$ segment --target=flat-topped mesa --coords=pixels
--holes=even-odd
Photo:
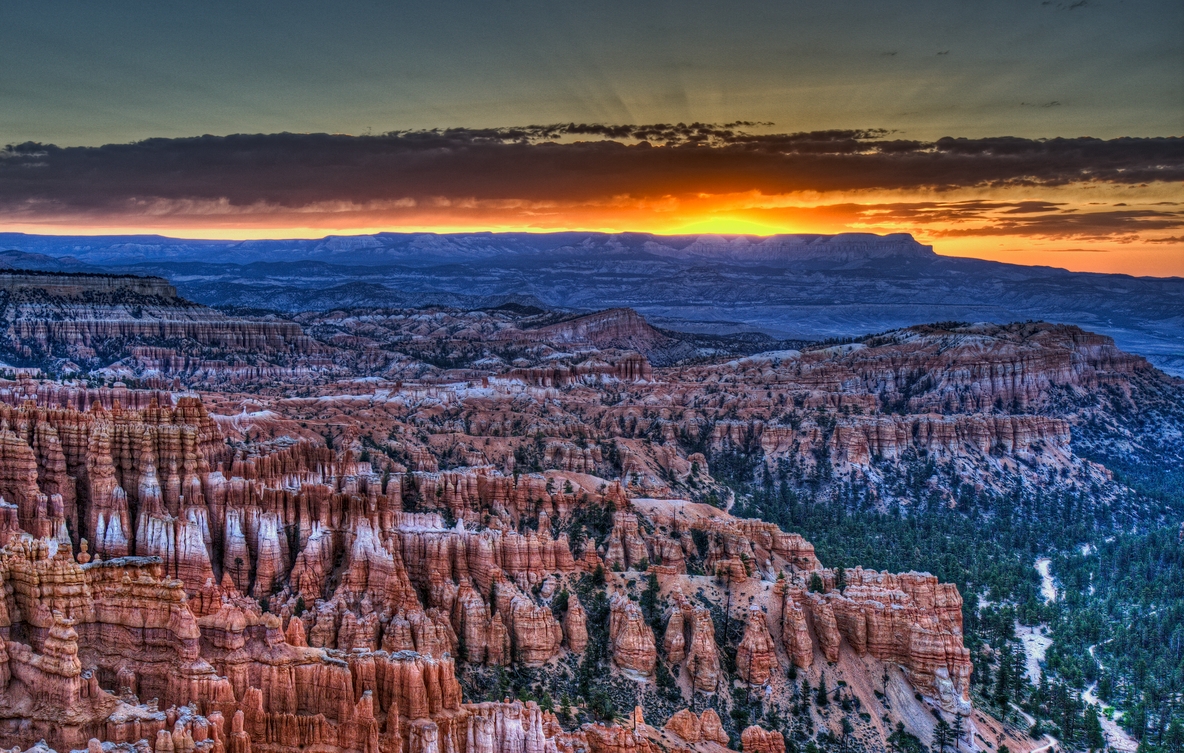
[[[665,256],[770,264],[791,264],[809,262],[843,263],[847,262],[891,258],[926,259],[935,257],[932,246],[924,245],[905,232],[880,235],[866,233],[843,233],[834,235],[784,234],[765,237],[706,235],[656,239],[647,244],[647,251]],[[683,241],[672,248],[669,241]]]
[[[243,376],[236,370],[260,370],[262,377],[281,367],[288,372],[271,376],[291,378],[327,368],[326,347],[306,335],[297,323],[272,317],[249,317],[230,315],[178,297],[175,289],[163,279],[115,275],[0,272],[0,323],[5,334],[0,345],[13,361],[24,365],[69,370],[109,369],[108,375],[143,377],[165,384],[179,374],[193,381],[233,381]],[[303,359],[302,363],[289,368],[293,361]]]
[[[24,271],[0,271],[0,291],[40,291],[55,297],[78,298],[90,293],[106,293],[122,291],[169,300],[178,298],[176,288],[163,278],[150,276]]]
[[[688,369],[687,376],[733,375],[767,390],[793,392],[800,407],[834,410],[846,405],[849,410],[862,413],[877,412],[940,413],[1041,412],[1063,387],[1077,392],[1095,390],[1106,384],[1119,385],[1129,377],[1154,371],[1144,358],[1118,350],[1111,338],[1068,325],[1029,322],[1009,324],[923,325],[889,332],[860,342],[820,349],[763,354],[731,362],[726,371],[715,364]]]

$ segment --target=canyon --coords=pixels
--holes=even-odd
[[[721,479],[736,473],[866,489],[871,506],[899,501],[899,470],[921,462],[934,503],[957,507],[966,494],[1004,494],[1018,478],[1048,488],[1093,488],[1100,505],[1135,499],[1109,468],[1079,452],[1083,429],[1115,418],[1089,396],[1178,395],[1180,384],[1105,336],[1048,323],[921,325],[835,343],[696,336],[655,327],[631,308],[577,314],[512,303],[488,308],[347,308],[294,315],[208,308],[178,297],[167,280],[15,273],[0,277],[7,371],[0,392],[0,748],[104,751],[479,753],[786,752],[821,743],[882,751],[895,732],[932,742],[938,721],[960,721],[965,750],[1030,751],[1043,745],[972,707],[973,660],[964,640],[964,593],[928,573],[828,567],[803,536],[738,513],[736,490]],[[1130,432],[1127,450],[1137,456],[1149,441]]]

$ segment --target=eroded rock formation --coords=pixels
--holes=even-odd
[[[1053,327],[890,335],[884,343],[685,366],[654,366],[637,353],[653,335],[625,315],[520,329],[509,314],[401,313],[397,330],[417,342],[496,342],[521,358],[488,369],[472,361],[422,380],[350,383],[350,394],[285,395],[256,406],[237,395],[196,397],[160,390],[52,385],[27,379],[0,383],[0,688],[0,744],[80,749],[95,740],[171,751],[433,753],[653,750],[655,727],[587,725],[589,698],[574,698],[571,720],[493,695],[502,672],[574,677],[583,660],[614,681],[691,704],[722,703],[744,682],[776,702],[787,699],[790,665],[811,677],[877,662],[901,667],[910,689],[949,711],[968,712],[971,662],[962,640],[961,596],[929,574],[826,569],[803,537],[725,513],[727,490],[714,481],[708,459],[744,452],[760,473],[809,473],[824,462],[843,480],[864,479],[874,500],[885,464],[932,457],[984,488],[996,470],[1105,482],[1104,471],[1072,455],[1067,419],[1023,411],[1047,403],[1050,389],[1089,388],[1141,367],[1082,334]],[[785,742],[777,730],[741,729],[710,711],[653,720],[689,745],[741,743],[746,751],[783,753]],[[350,338],[332,341],[361,359],[364,325],[354,316]],[[461,679],[497,702],[462,698]],[[308,362],[325,342],[302,355],[294,332],[287,352]],[[184,337],[213,343],[224,335],[183,331]],[[392,326],[389,314],[375,314],[372,330]],[[650,602],[640,599],[651,578],[660,586]],[[145,349],[142,362],[173,356]],[[589,349],[564,356],[562,342]]]
[[[755,605],[748,610],[747,621],[743,637],[737,649],[736,659],[737,675],[748,683],[759,685],[768,682],[777,666],[777,659],[775,645],[767,627],[765,612],[759,607]]]

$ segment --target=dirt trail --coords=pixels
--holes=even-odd
[[[1110,749],[1118,753],[1134,753],[1138,747],[1138,743],[1114,720],[1106,718],[1103,714],[1104,705],[1096,695],[1097,682],[1089,686],[1083,694],[1083,700],[1087,703],[1097,707],[1100,722],[1105,740]],[[1105,667],[1096,655],[1097,644],[1089,647],[1088,651],[1092,658],[1103,671]],[[1120,718],[1122,714],[1118,713],[1115,718]]]
[[[1016,631],[1025,651],[1026,665],[1028,677],[1037,683],[1041,675],[1040,664],[1053,641],[1043,633],[1047,627],[1043,625],[1034,627],[1022,626],[1017,623]],[[1126,733],[1118,723],[1102,715],[1104,704],[1096,697],[1096,682],[1083,692],[1083,700],[1097,708],[1104,736],[1109,747],[1118,753],[1134,753],[1138,747],[1138,743]],[[1050,570],[1051,562],[1050,558],[1038,558],[1034,565],[1041,578],[1041,596],[1047,604],[1057,600],[1058,594],[1055,582]],[[1096,645],[1089,648],[1090,655],[1101,668],[1105,668],[1097,658],[1095,653]],[[1049,749],[1053,742],[1041,748],[1036,749],[1031,753],[1041,753]],[[1083,554],[1088,555],[1090,550],[1083,546]]]
[[[1035,567],[1042,579],[1041,590],[1042,597],[1047,604],[1057,600],[1058,595],[1055,583],[1050,571],[1051,561],[1049,558],[1038,558],[1035,563]]]

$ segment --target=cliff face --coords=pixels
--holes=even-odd
[[[262,355],[273,368],[294,357],[313,360],[326,349],[306,336],[298,324],[278,319],[234,317],[179,298],[174,287],[161,278],[121,275],[5,273],[0,274],[0,347],[11,364],[69,370],[92,369],[123,361],[115,370],[121,374],[138,375],[146,371],[159,378],[204,376],[198,372],[220,365],[227,372],[236,360],[250,366]]]
[[[619,484],[594,484],[580,474],[505,476],[493,470],[382,474],[350,455],[303,443],[257,455],[230,452],[200,400],[184,397],[163,407],[152,397],[140,411],[97,402],[86,412],[67,407],[80,399],[29,387],[26,392],[54,405],[0,405],[1,495],[14,510],[0,549],[0,632],[0,745],[28,747],[42,738],[60,750],[84,748],[91,737],[114,743],[145,739],[155,751],[204,746],[292,751],[311,746],[344,751],[532,750],[648,748],[644,733],[592,725],[566,732],[555,717],[528,703],[464,704],[458,673],[483,666],[549,666],[585,652],[591,638],[588,613],[574,592],[590,571],[605,572],[609,590],[605,641],[614,667],[643,686],[655,683],[659,642],[635,596],[638,568],[651,567],[671,608],[661,637],[663,661],[681,665],[687,695],[717,692],[726,681],[712,611],[684,596],[714,582],[763,595],[733,616],[746,627],[736,649],[736,677],[755,686],[783,681],[782,666],[834,659],[841,646],[905,667],[917,690],[954,709],[965,703],[969,661],[962,644],[958,592],[928,576],[848,571],[845,592],[835,592],[835,573],[821,568],[808,543],[767,523],[735,519],[711,508],[678,500],[630,502]],[[573,545],[563,522],[597,509],[616,510],[602,545],[583,536]],[[700,739],[726,739],[716,721],[697,723]],[[775,747],[774,739],[745,732],[751,748]],[[408,512],[410,499],[433,500],[428,512]],[[813,574],[827,584],[824,594],[804,590]],[[702,562],[716,577],[689,574],[690,562]],[[560,589],[569,594],[563,607],[551,608]],[[811,622],[803,634],[792,614]]]
[[[32,291],[63,298],[81,298],[98,293],[128,293],[159,298],[165,301],[177,299],[177,289],[163,278],[128,275],[5,271],[0,273],[0,290],[9,292]]]

